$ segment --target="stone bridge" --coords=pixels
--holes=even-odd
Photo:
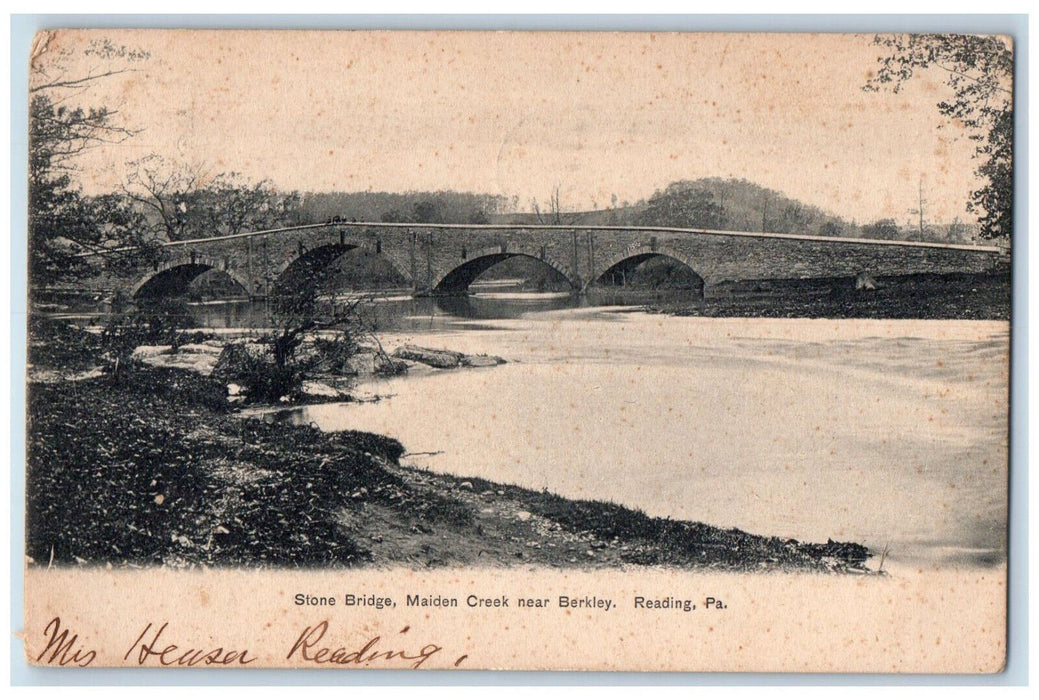
[[[655,227],[413,224],[338,222],[169,244],[165,263],[144,273],[131,288],[134,295],[182,294],[197,276],[211,269],[224,270],[255,299],[269,295],[282,281],[332,263],[349,250],[358,249],[383,257],[408,281],[415,295],[465,293],[469,285],[489,267],[515,256],[526,256],[556,270],[578,294],[651,258],[664,256],[692,269],[704,282],[705,295],[721,281],[846,276],[866,271],[875,276],[925,272],[982,271],[1007,258],[1007,251],[996,247],[689,229]]]

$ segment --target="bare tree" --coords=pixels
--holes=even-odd
[[[549,199],[547,210],[543,212],[536,198],[532,200],[532,209],[540,224],[547,225],[566,225],[575,223],[578,217],[572,214],[567,215],[563,213],[563,208],[561,204],[560,185],[556,184],[554,187]]]
[[[203,177],[203,167],[175,163],[155,154],[128,163],[129,170],[122,187],[124,194],[152,216],[155,233],[170,241],[183,240],[198,236],[201,226],[201,215],[198,210],[199,184]]]

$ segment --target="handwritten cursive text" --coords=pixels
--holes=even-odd
[[[156,628],[150,641],[143,641],[154,626],[149,622],[124,656],[124,660],[129,660],[132,654],[137,651],[136,662],[142,666],[150,662],[165,666],[230,665],[236,662],[240,665],[246,665],[255,661],[257,657],[249,657],[246,649],[239,651],[217,647],[211,649],[199,648],[183,648],[175,643],[160,647],[159,640],[170,623],[165,622]]]
[[[325,620],[316,625],[305,627],[287,654],[286,659],[297,659],[315,664],[362,665],[366,666],[377,661],[390,661],[396,659],[409,663],[411,668],[418,669],[433,656],[442,651],[442,647],[431,643],[423,646],[417,650],[380,650],[381,636],[374,636],[360,647],[350,649],[344,646],[334,647],[320,643],[328,630],[329,622]],[[406,626],[401,633],[408,631]]]
[[[85,667],[91,664],[97,656],[96,651],[77,645],[78,639],[78,634],[69,635],[69,630],[62,628],[60,617],[54,617],[45,628],[44,635],[49,637],[46,647],[35,659],[39,664],[50,651],[50,657],[42,663],[63,666],[71,664],[81,667]]]

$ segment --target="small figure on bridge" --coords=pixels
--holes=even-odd
[[[873,291],[877,289],[881,286],[875,280],[867,271],[861,271],[857,276],[855,289],[860,290]]]

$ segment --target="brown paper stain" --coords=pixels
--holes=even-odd
[[[32,65],[42,56],[47,52],[49,43],[54,33],[50,31],[41,31],[34,36],[32,42],[30,50],[30,65]]]

